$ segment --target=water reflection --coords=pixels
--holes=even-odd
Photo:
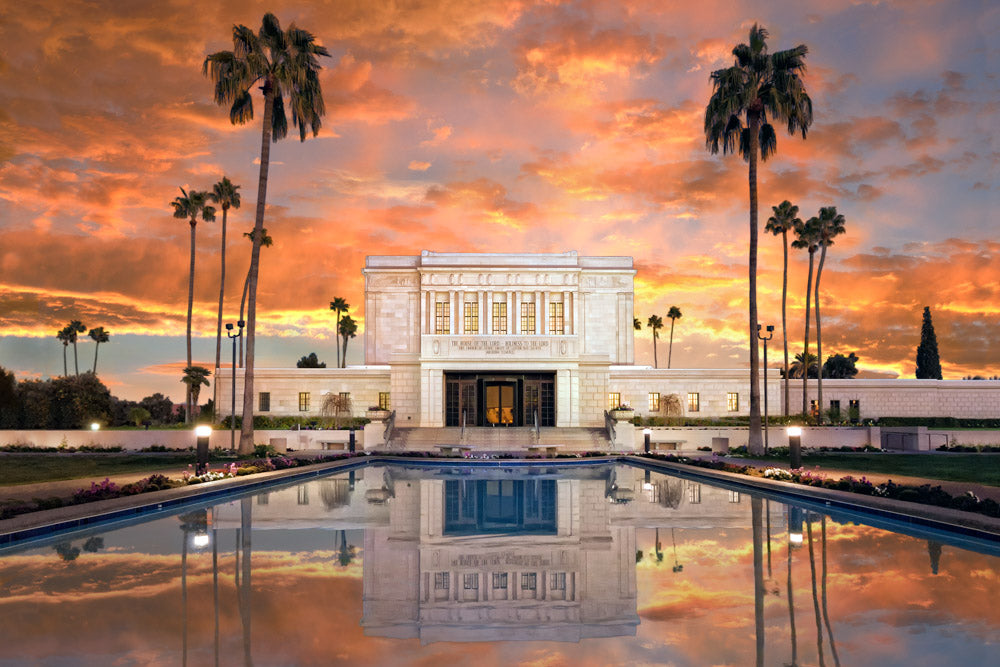
[[[522,661],[592,664],[625,663],[814,665],[988,663],[1000,621],[993,599],[998,584],[998,559],[957,548],[943,540],[908,537],[741,493],[625,466],[557,471],[550,468],[494,469],[372,467],[336,478],[316,480],[122,529],[74,536],[0,556],[0,663],[284,664],[397,663],[424,660],[505,664]]]

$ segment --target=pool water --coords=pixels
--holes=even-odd
[[[102,527],[1,552],[0,564],[0,664],[145,665],[509,664],[570,665],[645,664],[688,665],[983,665],[1000,663],[1000,564],[996,544],[908,530],[906,535],[749,494],[618,463],[567,467],[422,467],[377,465],[183,511],[125,527]]]

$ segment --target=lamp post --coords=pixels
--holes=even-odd
[[[213,429],[207,425],[200,425],[195,428],[197,450],[196,457],[196,475],[202,475],[207,472],[208,464],[208,459],[209,439]]]
[[[767,342],[773,337],[774,325],[767,325],[765,330],[769,333],[766,337],[761,335],[761,325],[757,324],[757,337],[764,342],[764,410],[765,456],[769,453],[768,411],[768,395],[767,372]]]
[[[237,339],[241,337],[245,324],[245,320],[240,320],[236,323],[239,329],[237,333],[232,333],[234,326],[231,322],[226,324],[227,333],[227,337],[232,340],[232,372],[231,403],[230,426],[231,444],[230,449],[235,451],[235,398],[236,380],[235,376],[236,360],[236,349]]]
[[[648,454],[651,448],[651,429],[647,428],[643,430],[644,442],[644,452]]]
[[[790,467],[793,469],[801,468],[801,437],[802,431],[801,427],[795,426],[787,428],[790,454]]]

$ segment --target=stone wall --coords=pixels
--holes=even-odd
[[[378,406],[380,392],[391,392],[390,371],[388,366],[366,366],[361,367],[314,369],[276,369],[264,368],[254,369],[254,413],[269,416],[288,416],[321,417],[324,400],[328,394],[349,393],[351,401],[351,414],[358,417],[363,416],[369,406]],[[229,415],[231,406],[231,369],[221,368],[218,375],[219,413],[222,417]],[[243,369],[236,369],[236,413],[242,414],[243,386]],[[270,411],[259,411],[259,397],[262,392],[270,393]],[[299,392],[309,393],[309,410],[299,410]]]
[[[0,445],[19,444],[47,448],[92,446],[104,448],[121,447],[127,451],[136,451],[153,446],[161,446],[173,450],[181,450],[195,447],[197,439],[192,429],[128,430],[0,430]],[[349,439],[349,431],[329,429],[301,430],[260,430],[254,432],[254,444],[270,444],[274,438],[284,439],[287,447],[295,450],[324,449],[324,442],[338,443],[332,449],[345,449]],[[210,447],[228,449],[230,445],[230,431],[225,429],[215,429],[210,437]],[[363,449],[363,431],[357,429],[355,433],[357,449]],[[238,446],[239,430],[235,431],[235,441]]]
[[[1000,418],[1000,381],[888,379],[883,380],[867,379],[838,380],[826,379],[823,383],[823,395],[824,409],[829,408],[831,400],[839,400],[842,413],[846,415],[851,400],[859,400],[860,419],[876,419],[882,417],[945,417],[968,418]],[[791,412],[801,411],[801,380],[791,380]],[[809,401],[816,398],[816,380],[810,380],[808,387]]]
[[[629,404],[640,416],[666,417],[665,400],[668,395],[675,394],[680,398],[682,416],[701,418],[749,415],[749,384],[747,371],[736,369],[652,369],[644,367],[611,366],[607,392],[620,392],[622,402]],[[769,415],[779,415],[781,408],[780,382],[769,375],[768,398]],[[660,411],[650,411],[649,406],[649,393],[660,393]],[[730,412],[727,396],[730,392],[737,394],[737,410]],[[698,411],[689,409],[688,394],[698,394]],[[762,405],[764,390],[762,379],[760,385]]]

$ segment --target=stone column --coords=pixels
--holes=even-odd
[[[564,329],[564,333],[567,335],[573,333],[573,324],[571,302],[570,300],[571,296],[571,292],[565,290],[563,293]]]
[[[505,292],[505,298],[507,305],[507,325],[506,329],[509,334],[513,334],[516,325],[511,321],[514,311],[514,296],[513,292]]]
[[[455,305],[456,309],[454,318],[456,321],[453,327],[453,333],[461,335],[464,334],[464,291],[457,291]]]
[[[453,335],[456,333],[456,306],[455,308],[456,300],[456,292],[450,289],[449,293],[448,311],[449,309],[449,333]]]
[[[548,292],[543,291],[541,295],[541,328],[540,330],[543,335],[549,335],[548,318]]]
[[[492,305],[493,295],[491,291],[487,291],[485,294],[485,306],[483,315],[485,324],[485,334],[493,334],[492,321]]]
[[[436,333],[435,324],[435,308],[436,310],[435,300],[436,296],[434,291],[428,289],[427,294],[427,302],[428,306],[427,311],[427,324],[426,333],[431,334]]]
[[[521,291],[515,291],[513,294],[513,299],[514,307],[512,311],[513,322],[512,324],[511,331],[515,334],[519,335],[522,333],[520,329]]]

